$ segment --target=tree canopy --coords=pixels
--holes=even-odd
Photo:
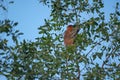
[[[111,79],[116,80],[120,79],[120,2],[116,2],[116,4],[114,8],[114,12],[110,13],[108,19],[106,19],[105,11],[103,10],[104,8],[104,1],[100,0],[40,0],[38,1],[51,9],[50,18],[51,19],[45,19],[45,24],[38,27],[39,33],[42,36],[38,37],[37,37],[35,41],[26,41],[28,40],[19,41],[18,37],[23,34],[18,30],[14,30],[14,26],[15,28],[17,26],[19,22],[15,22],[10,20],[0,20],[0,35],[5,34],[6,36],[0,39],[0,74],[6,76],[6,78],[11,79],[17,79],[17,80],[21,79],[30,80],[38,79],[45,80],[43,79],[54,80],[102,80]],[[63,43],[63,36],[66,25],[72,24],[70,23],[79,25],[80,29],[80,31],[76,39],[75,46],[65,47]],[[5,5],[4,7],[1,2],[0,7],[4,10],[6,10]],[[87,18],[84,17],[88,15],[91,17]],[[0,1],[4,1],[5,0],[0,0]],[[13,0],[12,2],[9,3],[13,3]]]

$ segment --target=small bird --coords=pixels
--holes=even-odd
[[[65,46],[70,46],[74,44],[75,40],[76,37],[79,31],[80,30],[78,26],[74,25],[69,25],[68,24],[67,29],[64,34],[64,42]]]

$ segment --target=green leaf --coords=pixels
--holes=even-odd
[[[18,35],[23,35],[25,33],[18,33]]]
[[[95,53],[92,57],[93,57],[93,60],[95,60],[97,56]]]
[[[15,1],[10,1],[9,4],[13,4],[14,2]]]

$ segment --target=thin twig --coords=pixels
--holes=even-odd
[[[115,47],[107,57],[105,61],[103,61],[102,67],[102,69],[110,57],[110,54],[114,52],[115,49]]]
[[[80,74],[81,76],[80,68],[79,64],[77,64],[78,72],[78,78],[77,76],[78,80],[80,80]]]
[[[86,55],[87,57],[90,53],[91,52],[92,52],[95,47],[103,41],[102,39],[100,42],[95,44],[95,45]]]

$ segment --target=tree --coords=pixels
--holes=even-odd
[[[90,0],[92,1],[84,0],[50,0],[52,1],[46,0],[40,0],[40,2],[47,6],[51,8],[51,18],[48,20],[45,19],[45,25],[39,27],[38,29],[41,36],[42,37],[37,37],[35,42],[23,40],[21,43],[17,38],[18,36],[22,34],[18,30],[13,32],[12,27],[17,25],[17,23],[10,23],[11,22],[5,20],[2,24],[3,24],[1,28],[1,33],[5,32],[6,34],[10,33],[13,41],[14,42],[14,46],[8,44],[8,39],[2,39],[0,45],[2,45],[0,49],[2,58],[0,66],[1,67],[1,71],[0,73],[5,76],[9,79],[26,79],[30,80],[35,79],[48,79],[53,80],[55,79],[60,80],[58,79],[78,80],[82,79],[87,80],[100,80],[113,79],[117,80],[120,79],[120,56],[120,17],[119,2],[116,3],[115,12],[111,13],[110,13],[108,22],[106,19],[105,14],[105,13],[102,9],[104,8],[104,4],[102,0]],[[63,26],[70,24],[68,23],[73,23],[79,25],[80,29],[79,35],[77,37],[75,45],[67,48],[62,44],[63,42],[63,34],[62,30],[65,28]],[[90,15],[94,14],[94,16],[92,16],[88,19],[84,21],[84,17],[81,16],[85,14]],[[2,27],[7,23],[8,24],[9,23],[9,28],[5,29],[2,29],[6,27]]]

